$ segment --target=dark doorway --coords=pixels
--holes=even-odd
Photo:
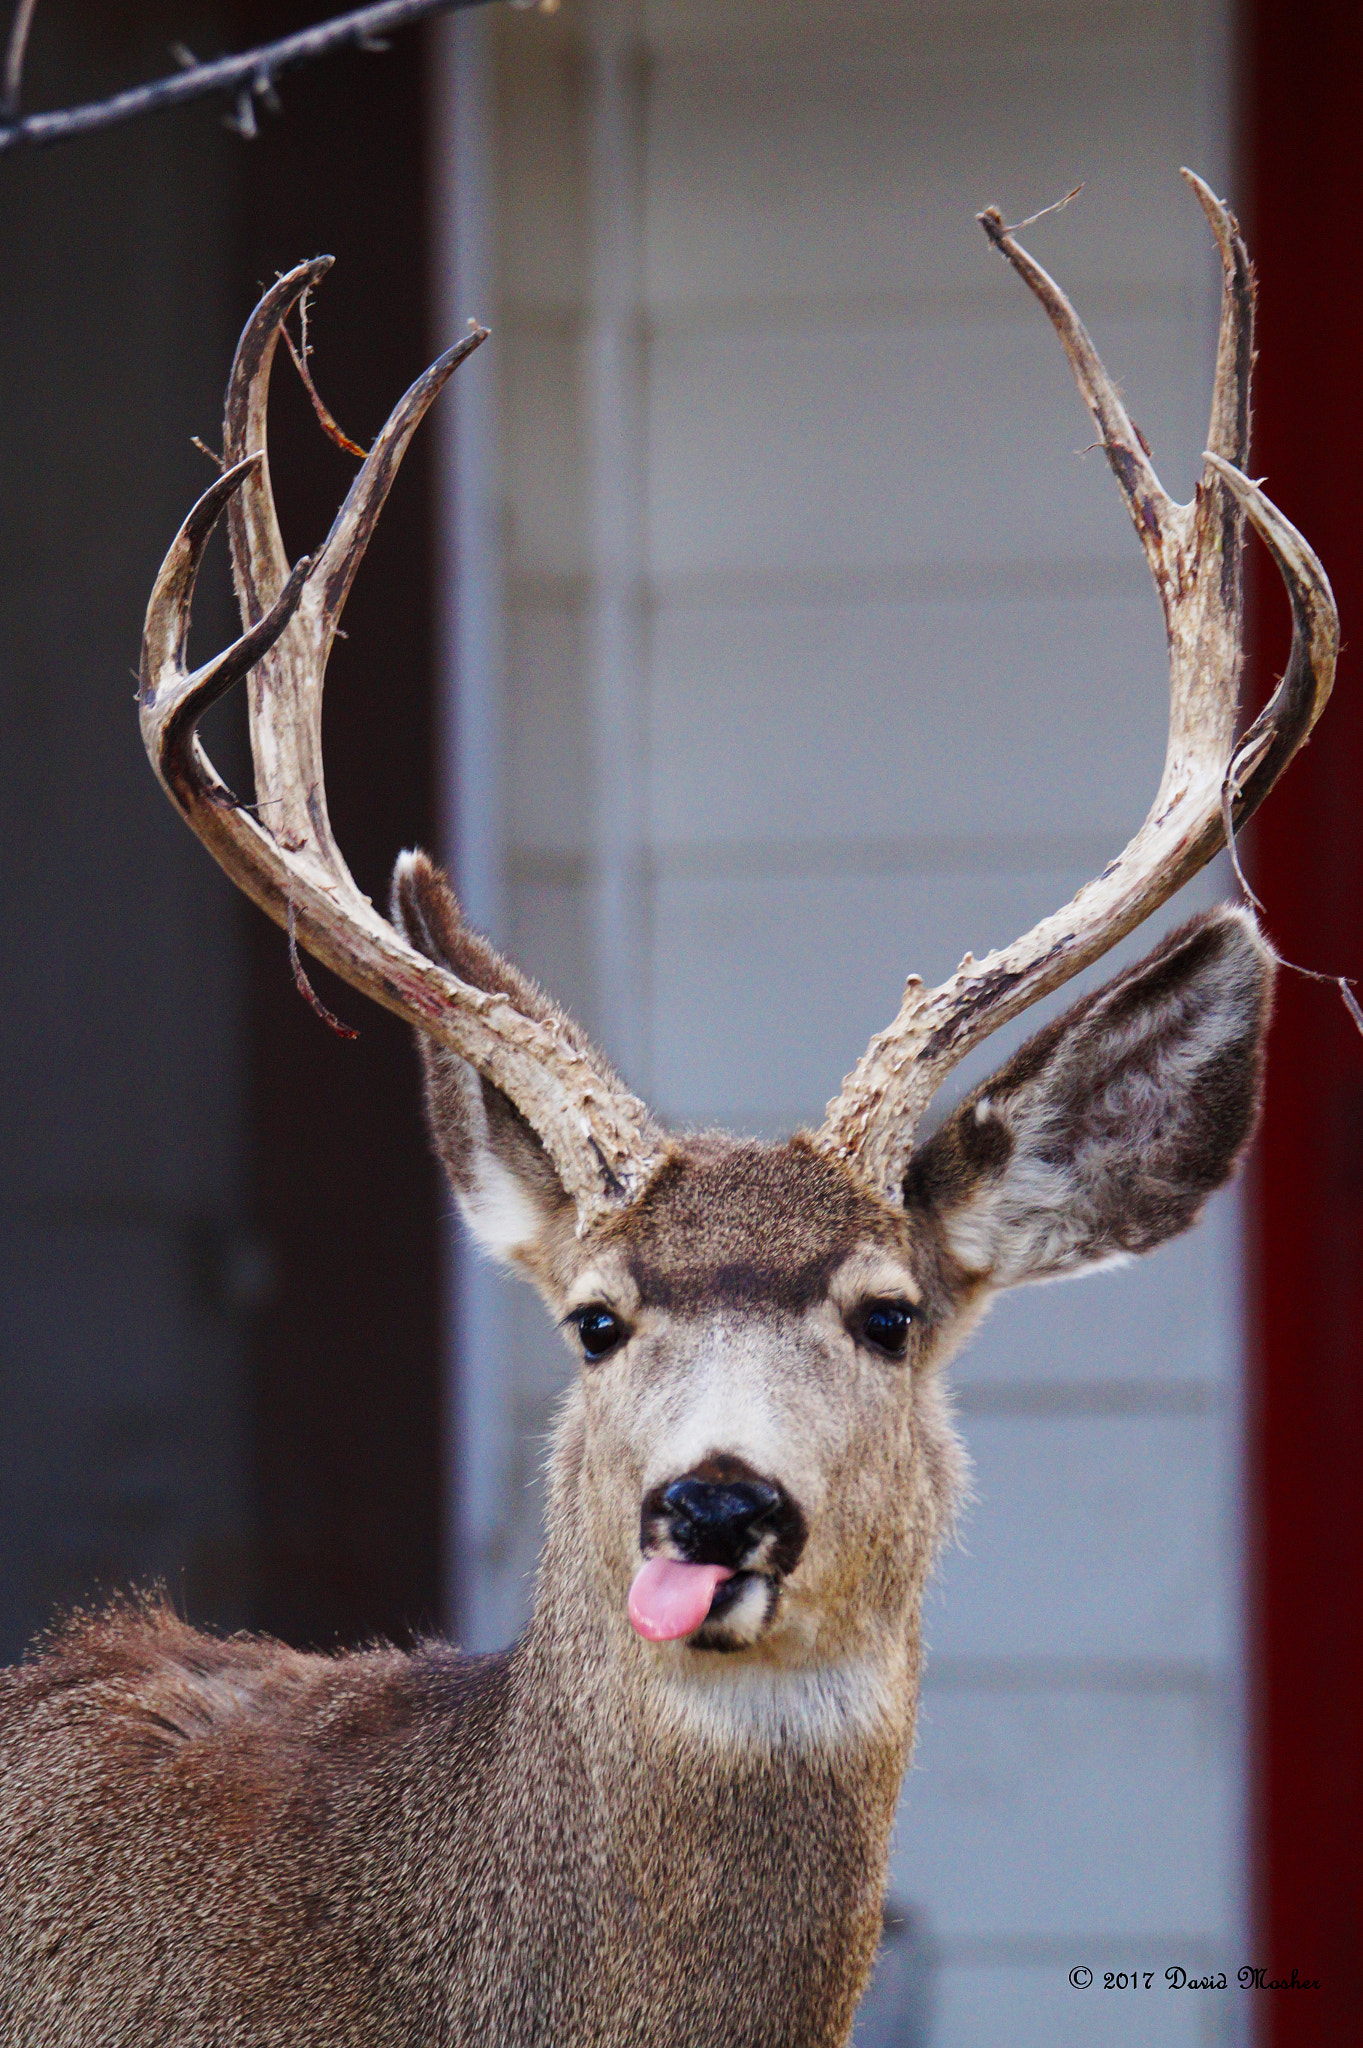
[[[416,1062],[404,1029],[317,975],[318,991],[363,1034],[337,1041],[295,992],[283,937],[235,894],[156,789],[138,738],[132,693],[142,615],[158,561],[212,468],[190,436],[216,443],[225,376],[240,323],[275,270],[325,248],[338,263],[315,308],[316,373],[336,415],[363,441],[429,357],[423,45],[418,31],[379,56],[348,52],[282,82],[283,110],[249,143],[227,132],[212,101],[0,164],[0,950],[5,962],[0,1113],[0,1655],[13,1657],[56,1610],[158,1581],[195,1621],[272,1628],[303,1644],[407,1634],[440,1618],[441,1427],[437,1184],[422,1139]],[[358,881],[381,903],[393,854],[432,833],[431,449],[418,437],[386,508],[330,667],[326,736],[332,816]],[[164,72],[177,37],[205,56],[291,30],[325,10],[244,0],[159,0],[117,11],[88,0],[43,0],[29,50],[25,106],[69,105]],[[324,535],[354,467],[323,438],[282,354],[272,424],[274,468],[288,543],[301,551]],[[208,567],[194,612],[196,654],[233,631],[222,556]],[[220,706],[210,744],[233,780],[242,778],[244,714]]]
[[[421,1125],[416,1061],[407,1029],[316,971],[321,1001],[360,1030],[356,1041],[333,1035],[295,991],[282,934],[251,912],[247,950],[251,1207],[276,1275],[272,1300],[257,1324],[252,1363],[252,1434],[257,1536],[254,1608],[260,1625],[298,1642],[329,1643],[434,1626],[440,1617],[441,1428],[437,1188]],[[314,368],[329,407],[351,437],[366,445],[430,354],[423,36],[406,33],[382,57],[351,50],[283,81],[284,109],[242,153],[238,309],[244,317],[257,287],[303,258],[326,251],[337,261],[313,307]],[[362,889],[382,905],[394,854],[434,833],[430,433],[414,441],[370,548],[329,667],[325,733],[328,799],[339,842]],[[317,544],[347,489],[355,464],[324,440],[292,368],[281,357],[272,416],[272,466],[286,539],[295,554]],[[286,33],[316,16],[316,7],[243,5],[235,40],[244,45]]]

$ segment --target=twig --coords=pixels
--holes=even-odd
[[[296,987],[322,1021],[339,1037],[350,1040],[359,1039],[358,1030],[344,1023],[325,1005],[317,994],[302,964],[297,944],[294,905],[291,893],[288,904],[287,936],[290,962]]]
[[[1233,756],[1222,785],[1221,798],[1223,830],[1235,878],[1248,901],[1262,915],[1267,915],[1265,907],[1249,883],[1241,864],[1233,819],[1233,804],[1240,796],[1242,779],[1253,770],[1271,745],[1274,735],[1267,729],[1256,741],[1244,746]],[[1279,967],[1313,981],[1336,986],[1356,1027],[1363,1035],[1363,1010],[1353,992],[1354,977],[1341,976],[1307,968],[1285,958],[1275,950],[1274,957]]]
[[[1286,959],[1274,950],[1274,958],[1277,966],[1315,982],[1336,987],[1357,1029],[1363,1036],[1363,1009],[1353,991],[1357,977],[1340,976],[1307,968]]]
[[[375,39],[432,14],[486,4],[488,0],[383,0],[383,4],[363,7],[248,52],[203,63],[99,102],[17,118],[18,89],[24,49],[35,0],[20,0],[10,38],[4,77],[4,92],[14,83],[14,104],[0,100],[0,154],[19,147],[54,143],[113,126],[151,112],[220,93],[233,100],[232,125],[242,132],[254,132],[254,99],[268,100],[279,74],[351,44],[371,48]]]
[[[1085,189],[1083,180],[1060,199],[1040,209],[1020,222],[1004,228],[1003,232],[1011,236],[1033,225],[1045,217],[1062,209],[1072,202]]]
[[[0,120],[11,122],[17,114],[20,102],[23,68],[27,43],[37,0],[17,0],[7,48],[2,81],[0,85]]]
[[[362,460],[366,457],[367,451],[344,433],[318,392],[308,366],[310,351],[307,336],[305,291],[300,311],[302,342],[301,349],[294,341],[286,324],[281,330],[287,348],[310,400],[319,423],[330,440],[343,451]]]
[[[1234,874],[1245,896],[1257,911],[1264,914],[1264,906],[1248,882],[1240,862],[1233,816],[1234,802],[1240,798],[1243,777],[1257,765],[1273,741],[1274,733],[1266,729],[1258,741],[1240,749],[1233,755],[1222,784],[1221,803],[1223,830]]]
[[[1266,908],[1247,880],[1240,861],[1232,814],[1233,797],[1238,796],[1237,763],[1233,761],[1222,788],[1222,812],[1224,833],[1235,877],[1246,898],[1261,915],[1267,916]],[[1308,968],[1289,960],[1273,949],[1273,957],[1278,967],[1312,981],[1336,987],[1355,1025],[1363,1036],[1363,1008],[1352,991],[1357,977],[1342,976]],[[1254,766],[1254,758],[1247,758],[1245,768]],[[1261,756],[1266,747],[1260,746],[1257,752]]]

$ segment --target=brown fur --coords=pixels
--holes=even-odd
[[[892,1819],[914,1732],[922,1588],[959,1493],[961,1459],[945,1408],[940,1369],[997,1286],[1152,1243],[1184,1226],[1233,1166],[1254,1123],[1270,967],[1246,921],[1225,913],[1192,926],[1026,1047],[922,1149],[899,1205],[881,1199],[803,1137],[772,1147],[712,1134],[678,1140],[644,1197],[582,1238],[542,1146],[511,1106],[442,1050],[425,1047],[433,1135],[476,1230],[532,1278],[558,1318],[595,1303],[619,1318],[623,1341],[598,1361],[583,1358],[563,1400],[551,1458],[548,1534],[531,1629],[509,1653],[466,1659],[444,1644],[320,1659],[247,1638],[213,1642],[151,1604],[76,1619],[0,1684],[0,2038],[32,2048],[631,2048],[840,2048],[876,1949]],[[641,1541],[666,1544],[665,1489],[679,1475],[769,1480],[791,1505],[788,1542],[755,1571],[764,1601],[683,1641],[645,1643],[626,1618]],[[889,1298],[913,1307],[905,1358],[878,1354],[861,1333],[867,1303]],[[417,942],[475,957],[439,900],[407,923]]]

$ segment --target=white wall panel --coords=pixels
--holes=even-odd
[[[509,911],[508,948],[518,963],[591,1029],[597,1028],[595,992],[590,977],[589,908],[583,884],[548,872],[524,873],[508,889]],[[608,1047],[610,1019],[603,1019],[606,1029],[599,1034]]]
[[[1130,562],[1138,544],[1103,456],[1078,453],[1094,438],[1054,334],[1018,283],[1016,315],[996,322],[894,324],[734,333],[658,332],[651,362],[649,507],[651,563],[658,578],[714,576],[732,582],[746,575],[949,564],[958,571],[1001,561]],[[1200,384],[1210,355],[1206,335],[1192,319],[1146,317],[1097,320],[1093,332],[1162,466],[1168,488],[1186,495],[1206,435]]]
[[[1170,56],[1185,47],[1177,26],[1134,8],[1118,28],[1097,8],[1072,12],[1065,42],[1036,47],[1036,18],[1006,23],[987,41],[957,36],[924,47],[911,37],[782,39],[773,46],[696,48],[661,66],[651,105],[656,190],[648,234],[648,298],[652,309],[801,302],[812,296],[942,302],[961,292],[997,310],[1007,304],[1010,284],[1001,266],[986,264],[974,213],[997,201],[1010,221],[1055,200],[1084,178],[1084,197],[1058,221],[1039,224],[1033,237],[1042,262],[1063,254],[1067,274],[1108,298],[1171,293],[1170,258],[1176,252],[1195,276],[1207,253],[1199,236],[1200,217],[1169,173],[1187,146],[1193,71],[1170,81]]]
[[[1176,1660],[1214,1662],[1225,1656],[1236,1619],[1226,1601],[1227,1474],[1225,1421],[1216,1414],[975,1414],[965,1430],[974,1467],[974,1499],[964,1519],[959,1546],[946,1552],[924,1610],[924,1631],[933,1657]],[[1080,1370],[1103,1346],[1100,1326],[1070,1356]],[[1002,1302],[995,1315],[1004,1322],[1013,1304]],[[1110,1312],[1125,1312],[1109,1291]]]
[[[512,305],[528,304],[570,312],[579,306],[590,253],[591,217],[586,200],[588,148],[585,120],[586,69],[580,49],[571,43],[531,36],[502,46],[497,83],[502,136],[514,137],[514,147],[499,152],[500,212],[503,227],[499,282],[503,299]]]
[[[1101,867],[1111,848],[1100,842],[1084,867],[1017,866],[1008,871],[902,860],[898,872],[870,871],[844,858],[800,871],[697,872],[663,862],[657,877],[653,931],[654,1087],[660,1109],[683,1122],[704,1115],[755,1119],[760,1126],[816,1120],[872,1034],[893,1019],[910,970],[933,982],[951,974],[967,947],[980,957],[1068,901],[1084,878]],[[1009,1049],[1077,991],[1074,986],[991,1039],[959,1076],[982,1075],[1006,1057]],[[1192,887],[1114,956],[1117,961],[1135,957],[1206,898],[1206,883]],[[1078,988],[1113,972],[1112,958]]]
[[[522,596],[511,605],[507,679],[509,841],[520,852],[567,854],[582,851],[589,839],[589,806],[600,797],[591,788],[580,607],[570,599],[554,594],[538,601]]]
[[[651,697],[652,830],[659,849],[829,840],[841,847],[915,841],[944,862],[984,840],[1107,834],[1114,852],[1139,823],[1163,766],[1168,694],[1162,618],[1132,534],[1129,564],[1145,588],[1050,594],[1042,571],[1030,590],[981,598],[808,600],[735,606],[661,603],[654,622]]]
[[[944,1942],[988,1935],[999,1947],[1023,1938],[1167,1935],[1193,1927],[1215,1934],[1222,1926],[1229,1874],[1219,1850],[1233,1788],[1225,1767],[1225,1707],[1216,1697],[1171,1691],[1013,1692],[938,1691],[930,1681],[925,1691],[917,1759],[906,1783],[893,1859],[893,1889],[899,1898],[932,1898],[934,1930]],[[1107,1950],[1114,1968],[1122,1948],[1114,1939]],[[1073,1957],[1097,1967],[1098,1955]]]
[[[580,370],[579,341],[574,323],[551,321],[544,324],[508,319],[499,332],[498,370],[502,388],[506,478],[506,554],[511,570],[553,576],[582,574],[586,559],[579,515],[586,480],[576,393]]]
[[[975,1414],[1007,1403],[1014,1389],[1025,1389],[1025,1400],[1040,1407],[1048,1384],[1066,1388],[1075,1383],[1077,1362],[1092,1404],[1105,1399],[1099,1380],[1111,1387],[1141,1388],[1149,1402],[1222,1402],[1233,1413],[1242,1361],[1238,1321],[1239,1201],[1235,1190],[1214,1197],[1198,1228],[1146,1258],[1075,1281],[1020,1289],[1005,1297],[965,1352],[955,1373],[963,1395],[964,1431],[973,1442]],[[1234,1515],[1229,1513],[1226,1534],[1237,1541]]]

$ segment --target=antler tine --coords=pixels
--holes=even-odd
[[[1146,449],[1088,333],[1065,293],[1015,238],[995,206],[976,216],[988,239],[1022,277],[1047,312],[1063,345],[1082,398],[1090,413],[1157,582],[1161,584],[1170,518],[1177,509],[1162,485]]]
[[[243,629],[247,629],[269,608],[290,572],[274,502],[268,455],[267,415],[271,368],[284,324],[296,303],[332,268],[330,255],[295,266],[264,294],[242,332],[230,371],[224,409],[223,454],[229,466],[256,452],[261,458],[245,489],[231,502],[229,532],[234,583]],[[282,844],[309,848],[330,872],[349,879],[326,812],[321,745],[323,667],[318,664],[310,622],[302,616],[251,677],[248,687],[250,734],[257,804],[268,812],[271,829]]]
[[[1223,268],[1222,299],[1207,451],[1242,469],[1248,457],[1250,434],[1250,392],[1254,357],[1253,338],[1255,294],[1254,273],[1234,214],[1196,173],[1184,166],[1179,173],[1196,196],[1217,241]]]
[[[1163,776],[1146,820],[1121,854],[1065,906],[1008,946],[977,962],[968,954],[954,976],[932,991],[910,976],[898,1017],[876,1037],[828,1110],[818,1142],[892,1197],[900,1192],[917,1122],[947,1073],[987,1035],[1091,964],[1191,878],[1252,813],[1308,736],[1331,691],[1338,645],[1338,619],[1327,577],[1309,545],[1237,465],[1248,440],[1254,297],[1253,273],[1234,218],[1201,180],[1185,172],[1216,235],[1223,262],[1224,285],[1208,449],[1194,500],[1179,506],[1164,490],[1094,348],[1063,292],[1015,241],[995,210],[980,217],[986,233],[1041,300],[1064,345],[1139,534],[1164,608],[1170,655],[1170,735]],[[1284,579],[1293,611],[1293,647],[1287,671],[1268,705],[1233,749],[1241,650],[1241,564],[1245,513],[1264,539]]]
[[[171,799],[235,884],[334,972],[465,1059],[512,1100],[544,1142],[585,1229],[639,1193],[663,1157],[664,1141],[640,1102],[613,1078],[559,1013],[518,1003],[514,975],[502,987],[476,988],[414,950],[358,889],[331,837],[319,753],[323,669],[341,608],[411,433],[441,386],[485,335],[477,329],[438,360],[405,394],[367,459],[320,555],[289,570],[278,533],[263,446],[237,458],[193,509],[167,555],[151,595],[144,632],[140,704],[143,742]],[[183,662],[194,579],[209,534],[225,505],[233,509],[234,566],[245,632],[230,648],[190,676]],[[261,301],[240,345],[229,391],[226,447],[236,456],[242,432],[263,423],[269,364],[283,319],[305,285],[328,266],[325,259],[289,274]],[[239,803],[218,777],[196,737],[196,722],[208,705],[248,672],[260,819]]]
[[[366,458],[311,570],[293,627],[252,679],[249,696],[251,740],[258,799],[268,805],[275,834],[311,848],[330,870],[344,876],[345,862],[331,830],[326,804],[321,745],[322,696],[326,664],[346,598],[406,449],[421,418],[460,363],[487,338],[487,329],[476,328],[431,365],[401,398]],[[295,267],[265,295],[242,334],[229,380],[224,422],[224,450],[229,461],[238,459],[248,446],[260,450],[262,460],[233,506],[230,522],[234,577],[243,624],[248,627],[272,601],[289,573],[270,483],[266,435],[269,380],[279,336],[294,305],[332,266],[328,256]]]
[[[144,631],[139,693],[144,729],[158,774],[169,790],[186,790],[229,804],[234,801],[193,739],[194,726],[203,713],[268,652],[288,625],[297,608],[311,563],[304,556],[283,584],[271,608],[231,646],[191,675],[184,665],[193,590],[206,545],[227,503],[251,478],[263,459],[257,454],[223,473],[193,507],[161,567],[149,603]]]
[[[267,418],[270,372],[283,325],[298,300],[327,274],[335,259],[321,256],[299,265],[279,279],[260,300],[241,334],[229,376],[224,412],[224,462],[231,467],[251,452],[260,452],[258,471],[233,508],[230,522],[234,578],[245,627],[269,608],[290,570],[278,523],[269,476]]]
[[[1279,568],[1291,605],[1293,629],[1288,665],[1273,694],[1239,741],[1224,780],[1232,830],[1238,832],[1251,818],[1300,747],[1305,744],[1331,693],[1340,637],[1338,613],[1329,581],[1315,553],[1256,483],[1210,449],[1204,456],[1246,513]]]
[[[458,366],[489,338],[489,329],[475,324],[469,333],[436,360],[406,392],[381,430],[353,483],[316,562],[314,578],[318,648],[323,660],[329,651],[349,591],[409,442],[428,408]]]

